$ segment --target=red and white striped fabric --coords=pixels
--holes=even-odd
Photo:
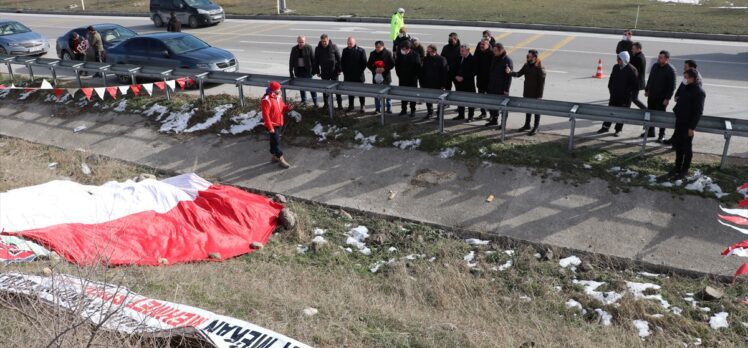
[[[45,184],[13,190],[0,194],[0,227],[4,234],[27,238],[47,247],[74,263],[120,265],[130,264],[147,265],[169,264],[213,259],[209,255],[216,252],[224,259],[251,252],[250,244],[254,242],[265,244],[277,224],[278,215],[283,207],[263,196],[252,194],[233,187],[212,184],[194,174],[185,174],[159,181],[153,180],[119,182],[110,182],[100,186],[90,186],[68,181],[53,181]]]
[[[719,214],[718,222],[744,234],[748,234],[748,183],[746,183],[737,189],[738,192],[744,195],[745,199],[738,204],[739,209],[727,209],[720,207],[723,214]],[[722,252],[722,256],[729,256],[731,255],[748,258],[748,240],[746,240],[732,245]],[[739,267],[735,274],[735,277],[748,274],[748,261]]]

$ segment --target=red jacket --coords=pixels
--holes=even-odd
[[[283,101],[281,97],[271,93],[267,93],[261,100],[261,105],[264,124],[269,132],[274,132],[275,127],[282,127],[284,124],[284,118],[283,113],[289,111],[288,106]]]

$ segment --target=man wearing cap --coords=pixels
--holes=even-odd
[[[638,93],[639,89],[638,73],[634,67],[629,63],[630,57],[628,51],[621,51],[618,55],[617,62],[610,75],[608,87],[610,93],[609,106],[630,107],[634,96]],[[611,122],[604,122],[601,129],[596,133],[600,134],[607,133],[611,125]],[[618,137],[622,131],[623,123],[616,123],[614,136]]]
[[[278,165],[285,169],[290,167],[290,165],[283,156],[280,146],[281,135],[284,124],[284,113],[293,110],[293,105],[286,105],[283,101],[281,95],[281,86],[279,82],[275,81],[271,81],[265,95],[262,97],[261,102],[262,115],[264,124],[269,133],[270,145],[270,152],[272,156],[271,162],[280,164]]]
[[[395,42],[396,39],[400,33],[400,29],[405,26],[404,20],[404,16],[405,10],[402,8],[398,8],[396,12],[392,15],[391,19],[391,23],[390,34],[389,38],[393,43],[393,52],[396,52],[397,50]]]

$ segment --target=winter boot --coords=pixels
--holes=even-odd
[[[278,158],[278,162],[279,166],[285,169],[289,168],[290,166],[290,165],[283,156],[282,156]]]

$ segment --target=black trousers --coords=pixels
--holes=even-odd
[[[631,104],[631,100],[627,102],[618,104],[618,103],[609,102],[609,106],[614,106],[630,108]],[[616,132],[618,132],[622,131],[623,125],[622,123],[616,123],[614,128]],[[610,128],[611,124],[610,122],[604,122],[602,128],[606,129],[606,130]]]
[[[279,128],[275,128],[274,133],[269,133],[270,153],[275,156],[279,158],[283,156],[283,151],[282,151],[280,146],[281,136],[281,131]]]
[[[647,105],[646,107],[643,102],[638,98],[640,91],[637,91],[632,97],[632,101],[638,108],[643,110],[647,109]]]
[[[533,128],[538,128],[540,121],[540,119],[541,115],[537,114],[535,114],[535,120],[534,118]],[[526,113],[525,123],[524,126],[526,127],[530,127],[530,123],[532,115],[531,113]]]
[[[461,106],[457,108],[457,110],[458,116],[463,117],[464,117],[465,113],[465,107]],[[468,110],[468,119],[473,119],[474,115],[475,108],[471,107],[469,107]]]
[[[675,130],[673,137],[673,143],[676,149],[675,170],[681,173],[687,173],[690,168],[693,154],[692,149],[692,144],[693,138],[688,135],[688,127],[679,127],[677,124]]]
[[[350,108],[353,108],[354,104],[355,98],[354,96],[348,96],[348,104]],[[361,107],[364,107],[365,105],[365,97],[358,97]]]
[[[431,103],[426,103],[427,114],[430,115],[434,114],[433,113],[433,104]],[[437,106],[437,111],[435,112],[439,113],[439,110],[442,108],[439,106]]]
[[[652,98],[648,98],[647,103],[650,110],[666,111],[666,107],[667,106],[663,105],[664,99],[658,98],[656,99]],[[660,138],[664,137],[665,133],[665,128],[659,128],[659,132],[658,134]],[[648,132],[648,136],[653,138],[654,134],[654,127],[650,127]]]
[[[478,85],[477,88],[479,94],[487,94],[487,87]],[[480,111],[482,116],[485,116],[486,112],[486,109],[481,108]]]
[[[337,102],[338,108],[342,108],[342,95],[338,94],[335,95]],[[324,102],[324,106],[328,106],[328,95],[327,93],[323,93]],[[323,76],[322,80],[338,81],[338,77],[336,76],[333,78],[324,78]]]
[[[306,68],[302,67],[301,68],[297,67],[295,68],[294,69],[294,73],[296,77],[301,78],[311,78],[313,77],[309,71]],[[305,103],[307,99],[306,96],[306,92],[304,91],[300,91],[300,96],[302,103]],[[310,92],[312,100],[315,105],[317,104],[317,93],[315,92]]]

